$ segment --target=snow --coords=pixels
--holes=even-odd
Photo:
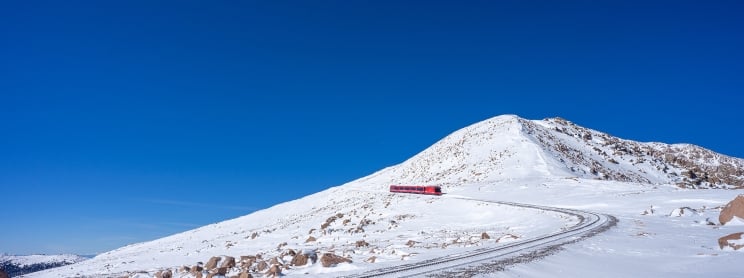
[[[48,255],[37,254],[33,255],[0,255],[0,263],[9,262],[20,267],[29,266],[36,264],[68,263],[69,264],[75,263],[86,260],[87,258],[81,256],[70,254],[52,255]]]
[[[487,201],[506,201],[594,211],[614,215],[619,221],[615,228],[582,241],[562,247],[561,251],[542,259],[510,266],[505,271],[479,274],[483,276],[514,277],[594,276],[609,277],[649,276],[660,277],[739,276],[736,266],[744,257],[744,253],[719,249],[717,238],[741,231],[741,227],[710,225],[711,219],[716,220],[721,207],[737,195],[739,191],[716,189],[719,185],[702,183],[696,185],[680,175],[686,169],[666,163],[650,153],[657,152],[684,155],[704,168],[724,162],[733,165],[744,165],[744,161],[705,151],[697,146],[631,142],[596,131],[576,126],[562,119],[527,121],[511,114],[489,119],[454,132],[408,160],[346,184],[244,216],[152,241],[122,247],[68,267],[30,274],[26,277],[119,276],[140,272],[151,274],[159,270],[190,266],[214,256],[240,256],[261,254],[266,258],[276,257],[290,249],[305,252],[330,253],[351,258],[352,262],[325,269],[319,262],[282,271],[288,276],[309,274],[322,277],[334,277],[456,254],[478,247],[492,247],[556,232],[577,223],[579,219],[556,212],[494,204]],[[389,184],[440,184],[446,194],[439,196],[387,193]],[[366,247],[357,247],[355,243],[362,240],[370,244]],[[492,239],[481,240],[482,232],[488,233]],[[714,189],[692,191],[688,186]],[[376,257],[376,263],[365,262],[372,256]],[[194,277],[181,272],[175,277]],[[317,241],[305,242],[312,235]],[[234,268],[227,276],[239,273]]]

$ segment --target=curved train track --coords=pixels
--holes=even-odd
[[[465,252],[413,263],[376,269],[365,272],[342,277],[352,278],[392,276],[397,277],[437,276],[449,276],[447,272],[457,273],[470,272],[479,272],[478,267],[483,266],[487,269],[503,269],[505,265],[509,265],[515,262],[527,261],[531,259],[518,259],[522,257],[538,257],[548,255],[551,251],[560,246],[578,241],[609,229],[616,224],[617,219],[610,215],[580,210],[535,205],[501,201],[494,201],[464,198],[458,198],[469,200],[521,207],[539,210],[556,212],[570,215],[579,218],[579,223],[557,232],[493,247],[476,249]]]

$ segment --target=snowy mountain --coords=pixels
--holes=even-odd
[[[81,256],[69,254],[64,254],[60,255],[26,255],[22,256],[10,255],[0,255],[0,269],[2,269],[11,277],[57,267],[68,265],[86,260],[87,258]]]
[[[742,253],[718,253],[717,234],[731,228],[708,225],[732,194],[730,189],[744,187],[744,161],[690,145],[633,142],[579,126],[562,119],[528,120],[507,114],[489,119],[456,131],[410,159],[349,183],[244,216],[152,241],[125,246],[71,266],[34,273],[27,277],[151,277],[162,271],[170,271],[174,277],[200,277],[212,268],[224,265],[223,274],[236,276],[246,271],[255,275],[268,272],[271,265],[282,266],[283,274],[333,277],[449,256],[478,248],[491,248],[565,230],[582,220],[575,215],[495,203],[502,200],[558,207],[597,210],[620,217],[618,228],[570,248],[568,252],[583,260],[608,260],[619,267],[616,272],[593,275],[609,277],[648,276],[648,272],[669,273],[658,277],[700,276],[694,271],[679,272],[668,264],[697,263],[704,260],[719,273],[729,273],[728,263],[740,260]],[[389,194],[390,184],[440,184],[446,194],[442,197],[407,194]],[[689,207],[692,216],[672,218],[670,212]],[[637,254],[649,254],[648,265],[639,264]],[[521,276],[543,276],[517,267]],[[569,265],[577,261],[562,260],[559,265]],[[664,233],[652,243],[644,240]],[[588,276],[586,271],[567,276]],[[712,272],[708,267],[699,267],[701,271]],[[688,190],[708,187],[715,190]],[[556,269],[555,264],[540,269]]]
[[[683,188],[744,188],[744,160],[725,156],[697,146],[686,144],[643,143],[622,139],[594,130],[582,127],[560,118],[553,118],[542,120],[528,120],[509,115],[492,118],[456,131],[400,165],[389,168],[362,180],[372,182],[382,187],[392,183],[427,184],[432,183],[456,186],[476,182],[493,182],[539,176],[548,177],[570,177],[653,184],[673,184]]]

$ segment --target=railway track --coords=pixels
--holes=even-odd
[[[503,269],[507,265],[522,261],[528,261],[534,258],[547,255],[560,246],[578,241],[609,229],[616,224],[617,219],[610,215],[580,210],[535,205],[501,201],[493,201],[464,198],[457,198],[461,199],[492,203],[567,214],[578,218],[579,222],[572,226],[553,233],[517,241],[502,245],[491,247],[475,249],[460,253],[413,263],[371,270],[366,272],[345,276],[349,278],[378,277],[391,277],[452,276],[457,273],[478,272],[479,267],[489,269]]]

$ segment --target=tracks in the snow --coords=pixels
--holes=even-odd
[[[566,214],[579,218],[579,223],[557,232],[513,242],[506,244],[492,247],[480,248],[460,253],[418,262],[391,267],[386,267],[344,277],[352,278],[393,276],[398,277],[427,276],[449,276],[447,272],[455,273],[486,271],[497,269],[503,269],[503,266],[519,262],[526,261],[549,254],[557,248],[565,244],[571,243],[604,231],[615,225],[617,219],[610,215],[580,210],[533,205],[510,202],[473,199],[465,199],[475,201],[492,203]]]

